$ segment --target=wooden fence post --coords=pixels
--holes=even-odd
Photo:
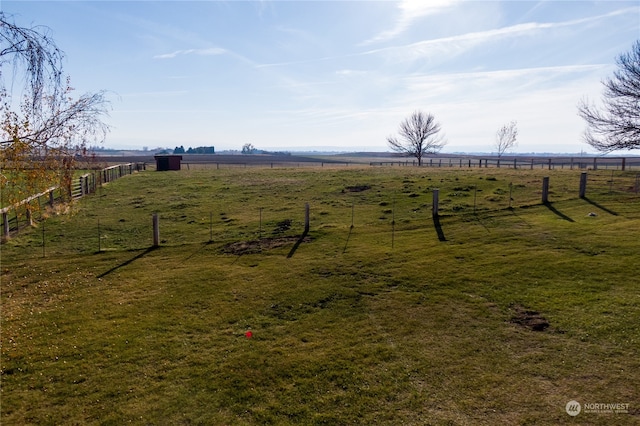
[[[309,211],[309,203],[306,203],[305,206],[305,223],[304,234],[306,235],[309,231],[310,226]]]
[[[8,211],[6,211],[2,213],[3,225],[3,234],[5,238],[8,237],[9,237],[9,224]]]
[[[152,217],[153,227],[153,247],[158,247],[159,245],[160,240],[159,225],[159,218],[157,213],[154,213]]]
[[[33,226],[33,222],[32,213],[29,205],[27,203],[26,210],[26,220],[29,226]]]
[[[581,172],[580,180],[579,193],[579,198],[580,198],[584,199],[586,195],[587,173],[588,172]]]
[[[625,171],[626,167],[626,158],[622,158],[621,170],[624,171]]]
[[[512,194],[513,185],[511,181],[509,184],[509,209],[512,209],[512,199],[513,201]]]
[[[434,217],[438,216],[438,211],[439,193],[439,189],[434,189],[433,192],[433,197],[432,216]]]
[[[549,181],[549,177],[543,177],[542,190],[542,203],[546,204],[547,202],[548,204],[548,199]]]

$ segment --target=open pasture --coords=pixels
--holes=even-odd
[[[114,181],[73,205],[66,214],[51,214],[46,222],[2,245],[1,415],[3,424],[407,424],[632,424],[640,421],[640,289],[639,243],[640,199],[634,190],[635,174],[590,172],[586,199],[578,199],[579,171],[559,170],[335,167],[294,169],[208,169],[139,173]],[[569,401],[630,404],[626,413],[583,413],[571,418],[564,408]],[[152,249],[151,214],[159,214],[161,245]],[[542,176],[550,176],[550,205],[540,203]],[[431,218],[431,193],[437,188],[440,194],[440,217]],[[306,203],[310,206],[310,233],[301,241]]]

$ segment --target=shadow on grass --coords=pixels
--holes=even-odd
[[[476,222],[480,225],[489,233],[490,233],[490,229],[488,228],[481,218],[477,213],[474,213],[474,218]]]
[[[435,229],[437,233],[438,239],[439,241],[444,242],[442,241],[447,241],[441,226],[440,219],[437,215],[433,217],[433,218]]]
[[[528,223],[522,216],[517,213],[515,209],[511,208],[508,210],[519,220],[526,226],[529,228],[532,228],[531,224]]]
[[[609,214],[614,216],[618,216],[618,213],[609,209],[590,199],[586,197],[584,197],[583,200],[596,207],[604,211]]]
[[[354,227],[352,225],[349,230],[349,232],[346,240],[345,245],[343,249],[343,255],[346,252],[349,241]]]
[[[571,222],[575,222],[573,219],[556,209],[550,202],[545,202],[547,203],[543,203],[548,209],[562,219]]]
[[[203,243],[200,248],[199,248],[194,252],[188,256],[185,260],[186,261],[190,260],[192,258],[196,255],[202,252],[203,249],[212,244],[213,244],[213,241],[210,241]]]
[[[308,231],[304,231],[306,232],[303,232],[294,245],[289,253],[288,252],[287,258],[291,258],[293,256],[300,245],[304,240],[306,237],[308,233]]]
[[[150,247],[148,248],[144,251],[138,254],[132,258],[116,266],[101,274],[96,277],[98,278],[102,278],[112,273],[121,268],[126,266],[150,253],[155,250],[159,248],[160,247],[154,246],[156,247]]]

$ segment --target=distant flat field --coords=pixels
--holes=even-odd
[[[619,157],[551,155],[506,155],[499,157],[489,154],[428,154],[423,159],[423,166],[436,167],[456,167],[460,168],[479,167],[481,162],[483,167],[492,167],[513,168],[515,163],[517,168],[590,169],[622,170],[623,162],[626,170],[640,170],[640,157]],[[198,165],[207,164],[214,165],[267,166],[276,165],[293,167],[315,165],[345,165],[349,164],[404,165],[416,166],[418,163],[415,157],[391,153],[361,153],[327,154],[318,153],[311,155],[286,155],[254,154],[250,155],[232,154],[180,154],[185,167],[192,164]],[[81,160],[82,164],[110,165],[131,162],[146,162],[151,169],[155,164],[154,155],[98,156]]]

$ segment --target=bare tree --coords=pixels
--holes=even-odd
[[[508,150],[514,147],[517,143],[516,139],[518,134],[517,121],[514,120],[507,124],[501,127],[496,133],[495,147],[497,152],[498,158],[498,168],[500,165],[500,159],[503,154]]]
[[[0,12],[0,165],[3,172],[0,181],[4,203],[14,203],[55,183],[68,187],[75,164],[76,154],[85,154],[88,142],[102,142],[110,129],[102,120],[107,114],[108,104],[104,91],[84,94],[76,98],[72,96],[73,89],[62,71],[63,52],[58,48],[44,27],[24,28],[13,23],[4,13]]]
[[[588,127],[584,134],[584,141],[597,150],[603,152],[607,152],[640,148],[640,39],[634,43],[631,51],[620,55],[617,59],[618,70],[614,72],[614,76],[604,81],[603,106],[604,111],[601,111],[584,99],[579,106],[579,114],[587,123]]]
[[[414,111],[411,116],[402,121],[399,128],[399,139],[393,136],[386,137],[388,144],[392,150],[416,157],[418,161],[418,165],[422,166],[422,159],[425,154],[438,152],[447,144],[443,137],[440,133],[441,129],[440,124],[436,122],[435,118],[431,113],[427,114],[421,111]]]

